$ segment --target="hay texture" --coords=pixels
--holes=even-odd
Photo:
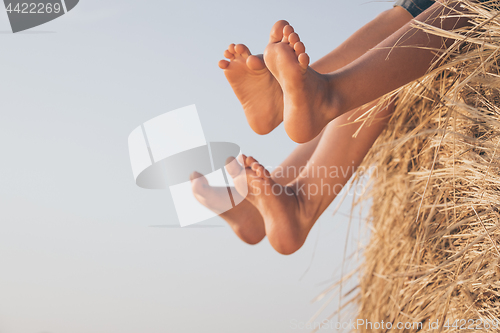
[[[456,38],[455,42],[441,59],[447,61],[422,78],[403,87],[387,98],[396,98],[396,109],[388,127],[363,162],[365,167],[376,167],[377,171],[371,175],[371,189],[361,198],[372,202],[369,218],[370,240],[363,252],[364,261],[360,268],[360,282],[357,295],[351,300],[357,303],[357,318],[374,323],[422,322],[422,328],[416,327],[397,329],[358,327],[360,332],[468,332],[472,326],[483,332],[500,332],[500,326],[494,326],[494,320],[500,320],[500,65],[500,12],[472,2],[463,1],[463,5],[470,8],[471,27],[451,32],[441,31],[421,23],[413,23],[430,33]],[[428,326],[438,320],[439,328]]]

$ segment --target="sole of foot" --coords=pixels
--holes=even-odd
[[[270,173],[252,157],[242,155],[239,159],[241,166],[232,165],[231,169],[228,168],[228,172],[233,179],[236,190],[240,193],[248,193],[246,199],[256,207],[264,219],[265,229],[266,234],[273,248],[279,253],[287,255],[296,252],[304,243],[309,230],[303,227],[304,223],[300,218],[301,216],[297,197],[291,188],[285,187],[280,185],[273,180]]]
[[[210,186],[206,178],[201,174],[196,172],[191,175],[191,184],[193,193],[195,197],[200,203],[225,220],[241,240],[249,244],[254,245],[260,242],[265,236],[265,229],[263,219],[258,210],[249,202],[243,198],[234,197],[239,194],[233,188],[230,192],[233,197],[233,202],[240,202],[234,207],[228,210],[228,192],[229,188],[225,187],[216,187]]]
[[[242,105],[248,122],[253,131],[261,135],[267,134],[279,125],[283,120],[283,94],[279,84],[266,66],[263,59],[263,55],[252,55],[248,47],[243,44],[231,44],[224,53],[226,60],[219,61],[219,67],[224,70],[224,73],[234,92]],[[276,30],[282,29],[288,23],[284,22]]]
[[[331,120],[338,116],[332,97],[330,86],[330,81],[328,77],[313,70],[309,65],[309,57],[299,36],[290,25],[285,25],[279,35],[272,31],[270,41],[265,50],[264,59],[266,65],[277,80],[282,88],[284,99],[284,121],[285,129],[290,138],[299,143],[304,143],[314,139]]]

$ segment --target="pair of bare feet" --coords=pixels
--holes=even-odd
[[[333,104],[328,97],[329,83],[327,76],[321,75],[309,67],[309,57],[305,52],[305,47],[298,35],[286,21],[278,21],[272,28],[269,43],[263,55],[252,55],[244,44],[231,44],[223,55],[229,60],[221,60],[219,64],[243,107],[249,124],[255,132],[262,135],[270,132],[283,121],[288,135],[295,141],[301,143],[311,140],[319,134],[329,121],[337,116]],[[250,244],[259,243],[266,235],[274,249],[283,254],[290,254],[298,250],[303,244],[312,226],[309,219],[305,218],[303,205],[292,187],[280,185],[272,179],[271,174],[252,157],[241,155],[238,163],[227,163],[227,171],[233,179],[237,193],[248,193],[247,199],[239,198],[240,204],[228,211],[222,212],[221,208],[227,195],[227,188],[211,187],[205,177],[197,172],[192,175],[192,187],[195,197],[204,205],[225,219],[240,238]]]
[[[275,23],[271,31],[269,43],[263,55],[252,55],[247,47],[242,44],[231,44],[223,54],[228,60],[219,61],[219,67],[223,69],[226,77],[243,107],[249,124],[254,131],[259,134],[268,134],[283,121],[287,133],[291,139],[299,143],[305,143],[315,138],[332,119],[336,118],[339,114],[331,97],[331,84],[327,75],[320,74],[309,67],[309,57],[305,51],[305,46],[293,28],[287,21],[282,20]]]
[[[204,176],[195,172],[191,177],[193,193],[199,202],[226,220],[238,237],[248,244],[258,244],[266,235],[275,250],[282,254],[290,254],[295,252],[303,245],[310,230],[304,222],[302,207],[292,186],[283,186],[275,182],[268,171],[252,157],[240,155],[237,163],[232,163],[232,158],[228,159],[226,166],[227,171],[233,179],[236,191],[232,190],[232,194],[240,195],[233,201],[241,203],[228,211],[223,211],[228,193],[226,187],[211,187]],[[240,197],[241,193],[247,193],[246,198]]]

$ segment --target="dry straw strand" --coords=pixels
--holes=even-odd
[[[364,260],[354,277],[360,279],[358,288],[338,310],[349,311],[352,317],[375,323],[421,322],[422,330],[416,327],[389,330],[393,332],[454,332],[461,331],[452,325],[455,320],[465,320],[468,328],[473,319],[475,327],[482,320],[485,324],[479,325],[482,332],[500,332],[500,325],[495,327],[495,320],[500,320],[500,155],[498,151],[500,140],[500,14],[497,0],[487,4],[464,0],[461,4],[467,8],[471,26],[453,31],[443,31],[424,23],[415,23],[415,27],[427,32],[456,40],[446,53],[441,55],[435,67],[423,77],[382,98],[380,108],[396,97],[396,108],[389,124],[363,162],[365,169],[376,166],[377,171],[369,181],[370,188],[357,203],[368,200],[372,203],[367,225],[370,231],[370,239],[363,251]],[[373,107],[371,112],[356,118],[356,122],[365,121],[368,127],[378,109]],[[358,332],[386,332],[388,329],[368,329],[361,327]],[[438,321],[440,330],[430,330],[429,323]],[[442,327],[448,320],[450,327]]]

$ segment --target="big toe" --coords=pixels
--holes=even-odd
[[[248,57],[246,61],[247,66],[252,70],[261,70],[265,68],[266,68],[266,66],[263,60],[263,56],[262,55],[258,55],[256,56],[252,55]]]
[[[285,26],[289,25],[288,21],[282,20],[281,20],[276,22],[273,26],[271,30],[270,37],[270,43],[276,43],[281,41],[283,37],[283,30]]]
[[[229,157],[226,161],[226,169],[230,176],[233,178],[237,177],[241,172],[243,169],[238,162],[234,157]]]

